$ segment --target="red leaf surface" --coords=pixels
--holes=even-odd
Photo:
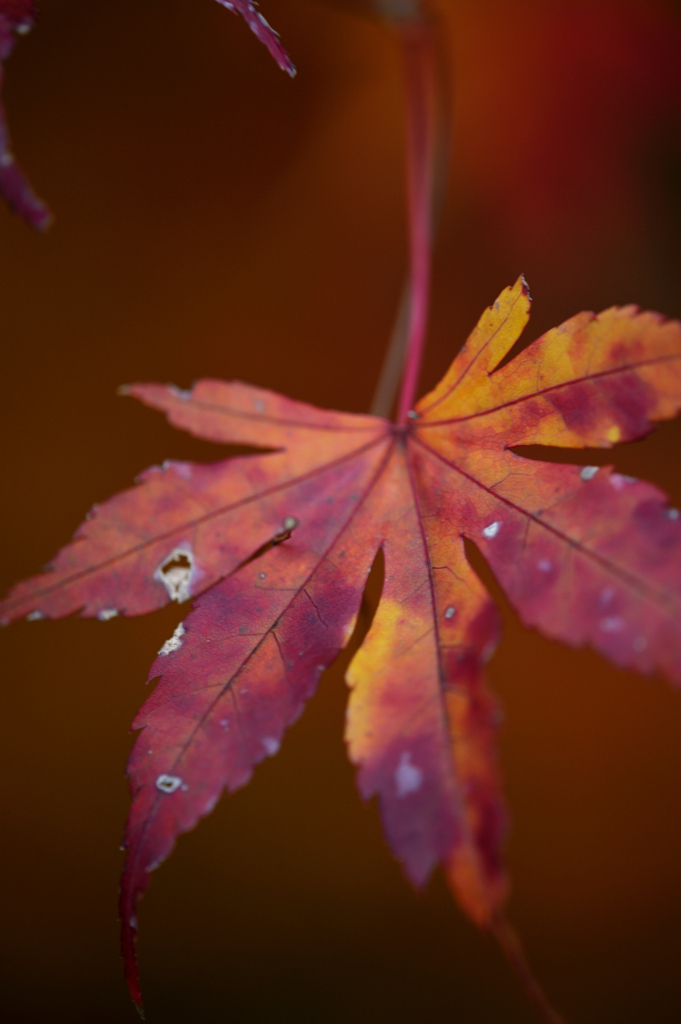
[[[0,102],[0,192],[11,209],[35,228],[43,230],[48,226],[52,218],[49,210],[33,191],[28,181],[16,162],[11,147],[4,106]],[[36,9],[33,0],[0,0],[0,90],[4,77],[3,64],[14,48],[16,34],[22,35],[30,31],[35,21]]]
[[[501,857],[506,817],[495,757],[496,705],[485,684],[484,667],[499,640],[499,613],[465,556],[464,539],[476,544],[524,622],[572,645],[590,644],[617,664],[681,681],[681,518],[656,488],[604,468],[538,462],[515,454],[512,446],[606,447],[644,435],[655,421],[673,416],[681,406],[681,324],[629,307],[580,314],[540,338],[497,370],[528,321],[530,300],[522,278],[487,310],[440,384],[418,404],[404,429],[377,417],[327,412],[242,383],[201,381],[188,392],[159,384],[134,385],[126,391],[167,415],[171,423],[209,441],[255,445],[270,451],[207,465],[173,462],[145,471],[136,487],[96,508],[46,574],[18,585],[2,606],[3,621],[18,618],[132,615],[196,597],[192,610],[160,651],[148,678],[160,680],[133,724],[140,732],[128,764],[133,800],[126,836],[128,852],[121,897],[124,953],[133,997],[141,1004],[134,950],[136,900],[180,834],[210,812],[223,791],[243,787],[258,763],[278,750],[287,727],[297,719],[324,669],[349,641],[368,574],[379,548],[385,556],[385,582],[372,627],[347,672],[350,695],[346,739],[363,797],[378,796],[388,842],[414,884],[421,885],[439,862],[465,911],[481,926],[499,929],[507,884]]]

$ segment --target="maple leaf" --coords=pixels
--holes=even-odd
[[[171,423],[209,441],[254,445],[270,451],[206,465],[172,461],[145,471],[136,487],[95,508],[47,573],[17,585],[1,607],[3,623],[16,618],[135,615],[198,596],[189,615],[161,649],[148,677],[160,680],[132,725],[140,731],[128,764],[133,801],[124,842],[128,849],[121,896],[124,955],[133,998],[142,1006],[134,950],[136,901],[179,835],[211,811],[222,792],[245,786],[258,762],[275,753],[326,669],[353,633],[368,573],[380,548],[385,558],[384,585],[373,623],[346,676],[351,689],[345,737],[363,798],[378,795],[387,840],[411,880],[419,887],[440,863],[463,909],[482,927],[500,931],[507,885],[501,854],[506,818],[495,754],[498,708],[484,681],[484,668],[499,640],[499,612],[466,558],[464,538],[478,546],[523,622],[571,645],[590,644],[620,666],[664,674],[680,684],[681,518],[658,489],[605,468],[539,462],[513,453],[512,446],[606,447],[642,436],[681,407],[681,324],[631,306],[576,316],[544,335],[499,369],[527,323],[531,299],[521,278],[487,310],[440,384],[419,402],[403,428],[378,417],[324,411],[244,383],[204,380],[185,393],[170,385],[136,384],[124,391],[166,413]]]
[[[250,0],[216,0],[223,6],[232,12],[241,14],[254,34],[266,47],[281,69],[286,71],[291,77],[295,76],[296,70],[290,58],[280,42],[278,34],[274,31],[257,9],[257,4]]]
[[[4,107],[0,102],[0,192],[11,209],[34,227],[43,230],[48,226],[52,219],[50,211],[34,193],[24,174],[16,163],[11,147]],[[16,34],[22,35],[30,31],[35,21],[36,9],[33,0],[0,0],[0,90],[4,76],[2,65],[14,48]]]

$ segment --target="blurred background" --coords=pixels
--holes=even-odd
[[[114,394],[117,385],[136,380],[172,381],[184,388],[200,376],[239,377],[317,404],[364,412],[371,400],[405,271],[400,63],[393,36],[356,0],[262,0],[261,11],[279,31],[299,70],[291,82],[241,22],[211,0],[41,0],[39,23],[7,62],[5,96],[17,156],[57,219],[44,238],[0,208],[0,304],[3,339],[1,586],[37,571],[70,536],[92,503],[130,485],[136,472],[167,457],[211,461],[224,452],[171,429],[160,416]],[[454,164],[436,254],[432,320],[422,385],[429,388],[446,368],[485,306],[523,271],[535,300],[530,339],[581,309],[629,302],[681,316],[681,4],[657,0],[441,0],[452,56]],[[303,718],[246,789],[223,801],[156,874],[140,909],[142,976],[149,1021],[326,1024],[530,1024],[535,1019],[496,947],[462,918],[437,874],[422,895],[413,892],[383,844],[376,807],[360,804],[342,743],[345,660],[328,672]],[[505,638],[491,666],[492,683],[507,709],[500,747],[513,823],[507,850],[514,886],[509,910],[548,993],[573,1024],[677,1022],[681,985],[681,697],[662,681],[616,671],[590,652],[568,650],[521,628],[504,600]],[[123,777],[132,716],[144,697],[147,666],[186,610],[173,607],[141,620],[22,622],[1,634],[2,924],[0,928],[0,1015],[11,1024],[116,1024],[137,1019],[122,980],[115,904],[128,792]],[[681,424],[673,423],[613,453],[578,453],[573,461],[606,462],[659,483],[681,505]]]

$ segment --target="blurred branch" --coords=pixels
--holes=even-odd
[[[423,15],[423,6],[421,0],[321,0],[325,6],[331,6],[354,13],[380,17],[392,21],[417,20]]]
[[[441,217],[446,192],[451,150],[452,110],[449,55],[444,42],[444,33],[439,31],[440,19],[430,11],[426,12],[420,0],[372,0],[373,9],[399,29],[411,24],[429,24],[433,48],[433,100],[434,104],[431,177],[431,236],[435,237]],[[403,369],[411,314],[411,287],[409,275],[403,286],[393,329],[370,408],[372,414],[388,417],[392,410]]]
[[[379,15],[393,22],[402,23],[406,21],[419,22],[423,20],[424,16],[424,10],[420,0],[372,0],[372,5]]]
[[[411,290],[409,277],[403,285],[394,326],[385,355],[370,408],[371,414],[387,418],[391,415],[402,373],[406,351],[406,344],[411,313]]]

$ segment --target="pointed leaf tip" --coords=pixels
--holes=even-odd
[[[257,9],[257,4],[250,0],[216,0],[223,6],[234,13],[241,14],[254,34],[266,47],[280,68],[288,73],[290,77],[295,77],[296,69],[280,41],[278,33],[273,29]]]
[[[30,225],[40,231],[45,231],[52,221],[52,215],[48,208],[34,193],[27,179],[17,163],[12,150],[4,108],[0,102],[0,193],[11,210]],[[25,35],[35,23],[36,9],[33,0],[0,0],[0,86],[3,78],[2,64],[11,53],[16,42],[17,35]]]
[[[124,963],[124,973],[131,999],[136,1008],[141,1019],[145,1020],[145,1012],[141,993],[138,963],[136,949],[136,924],[133,924],[133,920],[125,893],[121,894],[121,918],[122,922],[121,935],[121,953]]]

